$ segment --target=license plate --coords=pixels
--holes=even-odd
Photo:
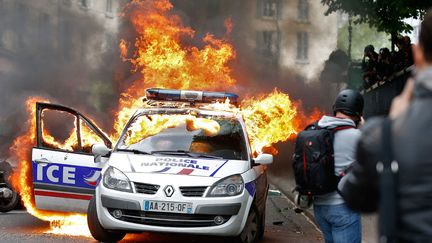
[[[144,211],[159,212],[180,213],[192,214],[192,203],[175,202],[157,201],[144,201]]]

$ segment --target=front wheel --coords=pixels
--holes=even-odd
[[[236,239],[236,242],[243,243],[254,243],[258,242],[260,238],[262,238],[264,232],[263,231],[264,227],[262,217],[260,217],[255,207],[253,206],[252,206],[249,213],[246,223],[244,228],[240,234]]]
[[[97,215],[96,202],[95,197],[93,197],[90,201],[89,203],[87,215],[87,221],[89,229],[93,237],[97,240],[101,242],[115,242],[119,241],[123,239],[125,235],[125,233],[109,231],[103,228],[98,219]]]

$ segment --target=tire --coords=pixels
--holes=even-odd
[[[97,214],[96,201],[94,196],[90,201],[89,203],[87,215],[87,219],[88,227],[94,239],[95,239],[101,242],[115,242],[119,241],[123,239],[125,235],[125,233],[117,232],[110,231],[103,228],[98,219]]]
[[[15,209],[18,205],[20,201],[20,198],[18,194],[14,191],[12,191],[12,197],[10,198],[1,198],[0,201],[0,212],[5,213]]]
[[[237,236],[235,241],[239,243],[255,243],[259,241],[263,236],[264,232],[264,227],[265,227],[262,220],[262,216],[260,217],[257,210],[255,206],[252,206],[248,215],[248,217],[245,225],[243,230],[242,231],[239,236]]]
[[[1,174],[0,182],[3,188],[4,187],[9,188],[12,192],[12,197],[10,198],[0,198],[0,212],[5,213],[15,209],[18,205],[20,202],[20,198],[17,192],[13,191],[11,184],[9,183],[8,179],[11,174],[12,174],[13,170],[12,166],[6,161],[1,161],[0,164],[0,171],[4,173]]]

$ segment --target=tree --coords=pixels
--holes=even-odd
[[[356,34],[352,34],[352,51],[351,56],[353,60],[361,61],[363,57],[364,53],[364,46],[371,44],[375,47],[377,52],[381,48],[386,47],[390,49],[391,48],[389,40],[391,36],[386,33],[382,32],[378,32],[375,27],[371,28],[368,24],[365,23],[361,24],[356,24],[352,26],[352,32]],[[347,21],[339,30],[337,42],[337,47],[347,53],[349,52],[349,44],[347,40],[349,39],[349,32],[348,28],[349,24]]]
[[[364,23],[368,23],[371,27],[375,27],[379,31],[385,32],[392,35],[393,38],[398,34],[412,31],[412,27],[408,24],[404,22],[404,19],[411,18],[417,19],[422,18],[428,8],[432,7],[432,0],[321,0],[321,4],[328,6],[326,13],[327,15],[337,11],[341,11],[348,14],[350,16],[355,18],[354,24]]]

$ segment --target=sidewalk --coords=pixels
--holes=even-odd
[[[323,242],[322,235],[321,233],[314,223],[307,217],[302,214],[298,214],[294,212],[295,205],[282,193],[271,184],[266,204],[266,231],[263,242],[281,242],[312,243],[319,243]]]
[[[295,186],[294,178],[291,174],[291,172],[287,167],[286,172],[284,176],[278,176],[274,174],[271,168],[268,172],[268,177],[269,183],[273,185],[285,195],[289,199],[294,203],[294,197],[292,191]],[[373,243],[377,242],[378,237],[377,232],[377,219],[376,215],[362,215],[362,243]],[[302,213],[307,217],[314,223],[314,217],[312,209],[308,209]],[[278,168],[277,174],[280,174],[280,170],[286,168]]]

